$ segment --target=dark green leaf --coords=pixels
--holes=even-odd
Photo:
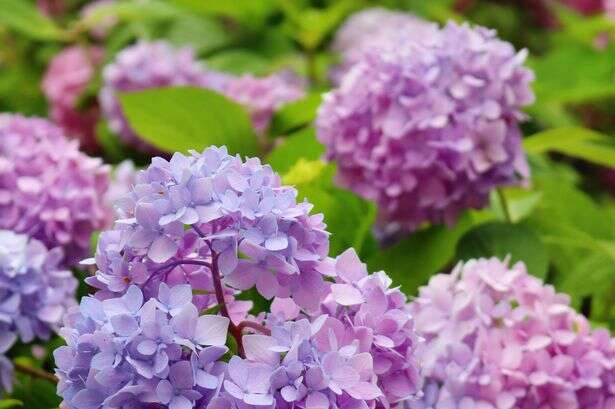
[[[0,25],[5,25],[23,34],[35,39],[44,40],[61,40],[65,39],[65,34],[52,20],[40,13],[33,3],[25,0],[2,0],[0,3]]]
[[[275,147],[267,157],[266,162],[270,164],[278,173],[283,174],[289,171],[295,162],[302,158],[309,161],[319,159],[324,153],[325,149],[323,145],[316,140],[314,127],[308,127],[296,132],[285,138]]]
[[[258,150],[258,143],[248,115],[242,106],[211,90],[187,87],[175,87],[146,90],[138,92],[122,94],[120,98],[123,109],[131,126],[139,135],[159,149],[169,152],[184,152],[191,149],[201,150],[211,145],[227,146],[229,152],[254,156]]]
[[[510,255],[512,263],[523,260],[530,274],[545,279],[548,266],[548,256],[546,248],[537,235],[530,228],[517,224],[510,224],[499,222],[490,222],[478,226],[467,232],[460,240],[457,246],[456,259],[465,261],[470,259],[496,257],[502,259]]]
[[[270,134],[274,136],[282,135],[297,129],[313,121],[316,116],[316,112],[322,100],[322,93],[312,93],[300,100],[292,102],[282,107],[273,117]]]
[[[458,240],[464,233],[477,223],[491,217],[485,213],[466,213],[452,229],[442,226],[435,226],[416,232],[392,246],[379,251],[367,261],[371,271],[385,270],[392,278],[394,283],[402,286],[402,290],[407,294],[415,294],[419,286],[425,284],[431,275],[438,272],[452,262]]]

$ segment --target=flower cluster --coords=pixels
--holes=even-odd
[[[218,361],[227,351],[225,345],[229,321],[225,317],[213,315],[199,315],[197,308],[192,302],[192,288],[188,285],[178,285],[170,288],[162,283],[157,297],[146,300],[138,287],[131,285],[124,296],[102,301],[92,297],[83,298],[79,307],[69,312],[66,318],[66,326],[60,331],[68,345],[59,348],[54,352],[59,380],[58,392],[64,399],[64,404],[70,408],[142,408],[158,404],[172,409],[191,408],[208,401],[219,387],[226,366]]]
[[[341,65],[333,70],[332,77],[334,83],[339,84],[344,74],[368,52],[391,48],[395,43],[404,46],[410,42],[431,37],[437,35],[437,25],[429,22],[410,14],[377,7],[362,10],[350,16],[336,34],[333,42],[332,49],[340,54],[342,59]]]
[[[250,111],[253,125],[256,130],[259,134],[263,134],[267,131],[273,113],[283,105],[289,102],[300,99],[305,95],[304,86],[301,80],[291,74],[282,73],[259,78],[251,75],[246,75],[229,80],[226,88],[224,91],[227,96],[240,104],[244,105]]]
[[[66,139],[59,128],[45,120],[36,118],[28,118],[18,115],[0,114],[0,214],[0,228],[26,234],[41,241],[49,248],[62,247],[65,253],[67,264],[72,264],[86,255],[89,248],[91,234],[104,226],[108,210],[100,200],[108,186],[108,168],[98,159],[90,158],[79,151],[77,142]]]
[[[385,236],[401,230],[417,229],[424,221],[453,223],[465,207],[479,208],[487,204],[489,191],[497,186],[517,183],[528,176],[529,171],[521,145],[521,134],[517,123],[524,117],[520,109],[534,100],[529,86],[534,74],[522,66],[527,52],[516,53],[512,45],[496,38],[494,30],[450,23],[436,35],[398,47],[368,53],[345,75],[340,87],[327,95],[319,110],[317,121],[317,136],[327,149],[326,158],[338,162],[337,183],[379,204],[380,229]]]
[[[235,357],[230,360],[221,395],[213,403],[212,408],[232,408],[250,405],[280,408],[295,408],[346,407],[361,408],[374,407],[375,401],[382,393],[376,383],[372,355],[361,350],[368,338],[368,334],[353,333],[352,329],[347,329],[341,321],[324,315],[311,323],[306,319],[283,323],[272,327],[270,335],[257,334],[244,336],[246,359]]]
[[[25,343],[32,342],[35,338],[48,339],[53,331],[57,329],[66,310],[75,303],[74,296],[77,286],[77,281],[70,271],[58,267],[63,255],[59,247],[50,251],[39,241],[24,235],[5,230],[0,230],[0,391],[11,389],[11,363],[3,356],[18,339]]]
[[[215,81],[206,73],[201,65],[196,61],[193,50],[187,47],[177,50],[164,41],[150,42],[142,41],[121,51],[112,63],[103,68],[103,86],[99,95],[99,100],[103,113],[108,121],[110,129],[119,135],[125,142],[148,152],[156,152],[155,148],[140,139],[130,127],[124,116],[117,97],[117,92],[124,92],[137,91],[152,88],[182,85],[216,87],[220,81],[216,76]]]
[[[246,290],[255,286],[265,298],[293,296],[297,303],[308,309],[316,309],[327,291],[321,273],[316,270],[317,263],[326,257],[328,250],[328,235],[321,215],[310,215],[311,203],[296,203],[296,189],[281,186],[279,178],[269,166],[263,166],[258,159],[249,159],[244,162],[239,158],[228,155],[225,148],[210,147],[202,153],[193,152],[188,156],[176,153],[169,161],[156,157],[150,166],[138,174],[133,190],[116,205],[122,219],[116,223],[116,229],[101,234],[96,257],[98,272],[88,282],[106,293],[123,293],[131,283],[139,284],[149,297],[160,281],[191,284],[197,289],[212,293],[211,274],[220,274],[225,283],[236,290]]]
[[[508,262],[493,258],[469,261],[456,267],[450,275],[441,274],[432,277],[428,285],[420,289],[420,295],[412,305],[417,332],[426,339],[422,363],[427,382],[423,401],[411,403],[412,408],[462,408],[466,407],[505,408],[552,408],[607,409],[615,406],[615,341],[606,330],[592,330],[584,317],[573,310],[566,295],[556,293],[553,287],[528,274],[522,262],[510,267]]]
[[[322,312],[350,325],[354,332],[368,334],[370,342],[363,339],[362,346],[374,359],[374,371],[383,394],[381,401],[385,407],[413,398],[417,392],[420,382],[419,368],[416,354],[420,343],[414,328],[413,318],[405,295],[397,288],[391,288],[392,280],[382,271],[368,275],[367,268],[359,259],[354,249],[349,249],[336,258],[332,267],[335,283],[331,285],[331,291],[323,303]]]
[[[102,63],[103,50],[97,47],[72,46],[62,51],[53,58],[49,65],[42,82],[42,88],[49,102],[50,108],[50,118],[63,129],[67,135],[79,139],[84,150],[95,151],[98,145],[96,141],[95,127],[99,117],[99,111],[97,105],[81,108],[77,106],[80,99],[92,80],[98,65]]]

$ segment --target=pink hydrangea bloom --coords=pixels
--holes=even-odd
[[[88,255],[91,234],[104,226],[108,211],[102,200],[108,186],[109,170],[100,159],[89,157],[79,151],[77,142],[66,139],[61,129],[44,119],[23,117],[19,115],[0,114],[0,210],[0,228],[27,234],[41,241],[49,248],[62,247],[69,265]]]
[[[274,112],[285,104],[301,98],[305,95],[305,86],[299,78],[283,73],[279,73],[264,77],[255,77],[251,75],[246,75],[232,79],[228,82],[227,87],[224,92],[230,98],[243,105],[247,108],[251,115],[253,126],[259,134],[264,134],[267,130]]]
[[[440,274],[432,277],[428,285],[421,288],[419,296],[412,304],[416,329],[426,340],[424,351],[421,355],[424,374],[427,378],[423,402],[413,402],[410,408],[501,408],[612,409],[615,405],[615,339],[604,329],[592,330],[586,318],[573,310],[566,295],[557,293],[553,287],[528,274],[523,262],[510,266],[508,262],[493,258],[469,261],[456,267],[450,275]]]
[[[521,134],[518,124],[525,117],[520,109],[534,100],[529,86],[534,74],[523,66],[527,51],[516,52],[511,44],[498,39],[493,30],[450,23],[436,36],[398,47],[370,52],[346,74],[340,87],[326,95],[317,117],[317,136],[326,147],[326,159],[337,162],[337,184],[379,204],[379,228],[384,236],[417,228],[427,221],[453,224],[464,208],[483,208],[488,202],[489,192],[499,186],[519,183],[530,175],[521,143]]]
[[[42,82],[42,87],[50,106],[50,118],[64,130],[66,134],[79,140],[82,147],[88,151],[95,151],[98,146],[95,134],[95,129],[99,116],[99,110],[97,104],[82,108],[76,107],[79,99],[87,88],[94,77],[97,67],[102,62],[103,50],[97,47],[87,47],[75,45],[64,49],[51,60]]]
[[[348,72],[353,65],[362,59],[366,52],[386,48],[390,48],[392,44],[401,42],[405,43],[432,36],[437,35],[437,25],[424,20],[411,14],[377,7],[362,10],[350,16],[336,34],[333,42],[332,49],[341,55],[342,61],[341,65],[335,68],[332,73],[333,82],[339,85],[344,74]]]

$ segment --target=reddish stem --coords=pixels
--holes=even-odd
[[[22,373],[32,377],[46,380],[52,383],[57,384],[58,380],[56,376],[43,370],[18,363],[14,363],[15,370]]]
[[[262,325],[252,321],[243,321],[236,327],[241,331],[245,328],[249,328],[261,333],[265,335],[271,335],[271,331],[266,327]]]

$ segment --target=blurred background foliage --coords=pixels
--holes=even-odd
[[[304,99],[284,106],[274,117],[266,141],[257,141],[244,109],[212,91],[184,88],[151,90],[124,95],[122,103],[131,125],[152,144],[166,151],[201,149],[211,144],[226,144],[231,152],[260,155],[324,215],[331,234],[332,256],[353,245],[372,270],[385,269],[410,296],[434,274],[451,268],[457,261],[480,256],[510,256],[513,261],[524,260],[532,273],[571,295],[574,305],[595,323],[615,329],[615,183],[607,168],[615,168],[615,22],[602,12],[582,15],[558,2],[525,1],[401,0],[244,0],[222,1],[190,0],[124,0],[104,6],[85,18],[77,13],[86,1],[64,1],[65,7],[46,16],[38,10],[34,0],[0,0],[0,110],[46,116],[47,106],[39,86],[48,60],[68,44],[92,42],[87,30],[112,15],[118,20],[104,43],[107,62],[124,47],[138,39],[166,39],[177,45],[191,45],[208,67],[234,73],[268,74],[288,67],[309,78],[311,91]],[[333,185],[334,166],[319,161],[324,149],[317,141],[312,123],[321,100],[321,94],[329,89],[328,71],[338,58],[328,47],[333,35],[347,16],[359,9],[377,6],[405,10],[432,21],[465,20],[497,29],[501,37],[531,52],[528,64],[535,72],[536,103],[527,110],[530,120],[524,125],[525,145],[532,167],[532,183],[526,188],[506,188],[493,195],[489,209],[468,211],[454,227],[428,226],[383,248],[374,238],[371,231],[376,212],[375,206]],[[112,164],[128,157],[143,165],[148,159],[124,147],[102,121],[97,128],[104,159]],[[27,408],[49,408],[56,403],[18,389],[14,397],[30,402]],[[49,367],[49,355],[33,358],[29,350],[14,352],[19,356]],[[46,385],[31,385],[24,381],[20,387],[45,395]],[[95,80],[83,99],[95,97],[100,82]],[[0,409],[20,404],[1,400]]]

